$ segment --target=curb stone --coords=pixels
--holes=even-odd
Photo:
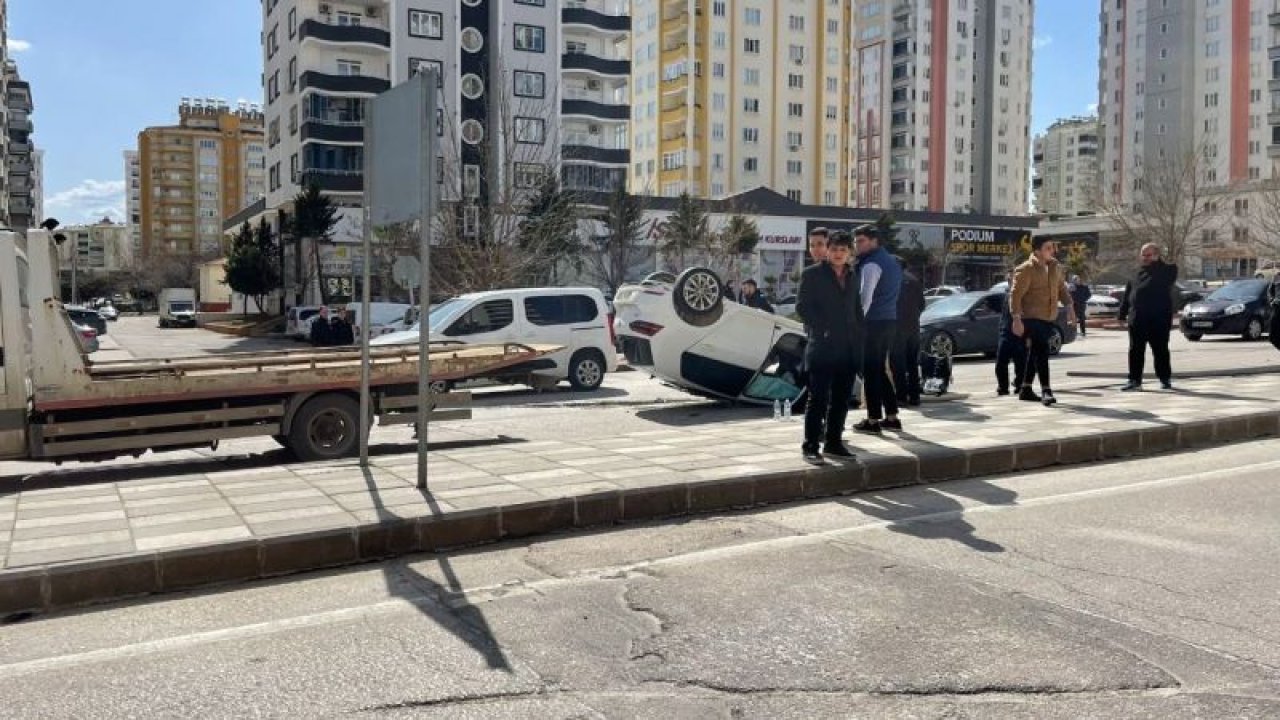
[[[854,463],[602,492],[412,518],[391,518],[381,522],[189,547],[0,570],[0,622],[20,620],[33,614],[149,595],[191,590],[374,561],[413,553],[436,552],[579,528],[715,512],[1048,467],[1136,457],[1280,435],[1280,410],[1239,416],[970,450],[931,448],[916,455],[871,456]]]

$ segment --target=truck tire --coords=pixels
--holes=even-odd
[[[592,391],[600,387],[605,376],[607,366],[605,360],[597,350],[581,350],[572,357],[570,362],[568,379],[573,389],[580,392]]]
[[[324,460],[345,457],[354,453],[358,447],[359,425],[359,407],[356,400],[346,395],[335,393],[326,393],[307,400],[294,417],[288,436],[288,447],[300,460],[307,461]]]
[[[676,280],[673,290],[673,303],[678,314],[685,322],[696,327],[706,327],[718,321],[723,313],[724,285],[714,271],[701,267],[694,267],[683,271]]]

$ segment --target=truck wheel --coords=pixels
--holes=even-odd
[[[686,270],[677,278],[673,290],[673,302],[678,314],[685,322],[698,327],[706,327],[716,322],[723,314],[723,284],[714,271],[701,267],[695,267]]]
[[[599,388],[603,381],[607,367],[604,359],[597,350],[583,350],[575,354],[570,360],[568,380],[575,391],[591,391]]]
[[[358,444],[359,426],[359,411],[357,402],[348,396],[335,393],[330,393],[313,397],[305,403],[294,418],[288,437],[288,446],[299,459],[306,461],[333,459],[348,456],[354,452]]]
[[[429,390],[434,393],[439,394],[444,394],[452,391],[454,384],[452,381],[444,380],[429,381]]]

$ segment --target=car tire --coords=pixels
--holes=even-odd
[[[1193,342],[1197,342],[1201,340],[1203,336],[1201,333],[1184,333],[1183,334],[1185,338],[1189,341]]]
[[[603,382],[607,369],[606,362],[598,350],[582,350],[574,354],[570,361],[568,379],[573,389],[579,392],[593,391],[600,387]]]
[[[454,381],[444,380],[429,381],[429,390],[436,394],[444,394],[450,392],[454,387]]]
[[[300,460],[309,461],[334,459],[352,455],[357,446],[359,433],[359,407],[357,401],[349,396],[337,393],[326,393],[307,400],[294,417],[288,436],[288,447]]]
[[[1053,327],[1049,336],[1047,343],[1050,356],[1056,356],[1060,354],[1064,345],[1064,336],[1061,329],[1057,327]]]
[[[1245,341],[1257,341],[1261,339],[1263,334],[1263,324],[1261,318],[1255,317],[1250,319],[1242,336]]]
[[[945,331],[938,331],[929,336],[922,347],[924,353],[938,357],[954,357],[956,350],[956,342],[953,336],[949,333]]]
[[[715,323],[723,315],[724,285],[714,271],[703,267],[694,267],[686,270],[677,278],[673,288],[673,302],[678,315],[686,322],[697,327],[705,327]]]

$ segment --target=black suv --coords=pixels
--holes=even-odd
[[[107,320],[96,310],[78,306],[65,306],[65,310],[73,322],[93,328],[99,336],[107,334]]]

